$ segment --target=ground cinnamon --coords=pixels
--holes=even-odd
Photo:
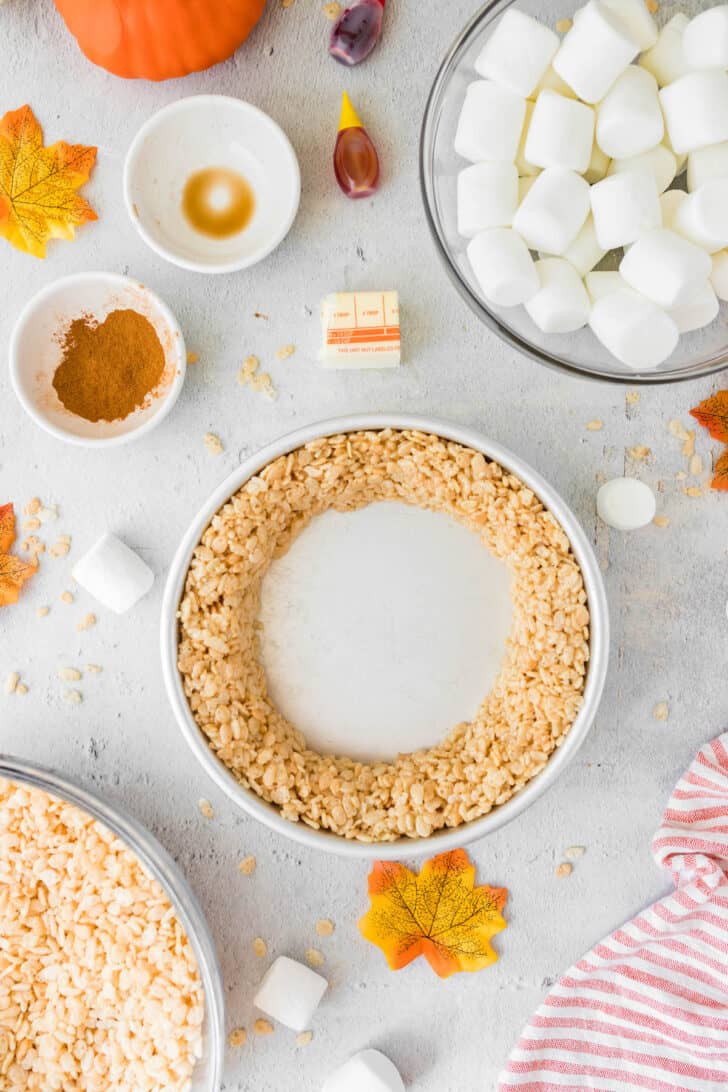
[[[53,376],[53,386],[64,407],[89,421],[122,419],[144,404],[161,380],[165,369],[165,354],[157,333],[149,320],[134,309],[113,310],[101,324],[86,315],[71,322],[62,339],[62,359]]]

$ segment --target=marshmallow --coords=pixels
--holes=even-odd
[[[615,271],[598,271],[588,273],[585,278],[585,285],[590,298],[593,305],[598,300],[611,293],[628,287],[619,273]]]
[[[643,232],[661,226],[661,212],[657,188],[653,174],[646,170],[636,170],[613,174],[591,187],[590,199],[596,234],[599,243],[606,251],[635,241]]]
[[[354,1056],[327,1079],[321,1092],[404,1092],[405,1086],[399,1073],[393,1063],[382,1053],[372,1048],[360,1052]]]
[[[478,74],[497,83],[522,97],[528,97],[534,90],[543,76],[559,46],[560,40],[556,33],[532,17],[513,7],[503,14],[476,61],[475,67]]]
[[[589,272],[604,258],[606,251],[597,241],[593,218],[590,214],[580,231],[563,256],[574,267],[582,278]]]
[[[711,145],[691,152],[688,157],[688,172],[687,181],[688,191],[693,192],[705,183],[716,178],[728,178],[728,141],[719,144]]]
[[[476,278],[486,299],[496,306],[509,307],[523,303],[539,289],[539,281],[533,260],[523,239],[514,231],[507,228],[497,228],[482,232],[472,239],[467,248],[467,255]]]
[[[707,9],[694,17],[685,28],[683,36],[683,48],[686,61],[694,68],[719,68],[726,69],[728,65],[728,5],[724,4]]]
[[[547,258],[534,263],[540,282],[540,290],[525,303],[525,309],[537,327],[545,333],[567,333],[580,329],[588,323],[590,309],[590,301],[580,275],[571,263],[562,258]]]
[[[513,224],[515,231],[520,234],[531,249],[542,251],[550,255],[561,256],[572,243],[586,220],[589,210],[589,184],[575,172],[559,167],[551,167],[543,171],[536,179],[516,213]]]
[[[685,57],[683,49],[683,38],[684,32],[689,23],[689,19],[684,13],[677,13],[660,31],[656,44],[640,56],[639,64],[653,74],[659,86],[663,87],[681,78],[692,70]]]
[[[464,158],[473,162],[486,161],[514,162],[525,117],[525,99],[491,81],[483,80],[469,84],[462,108],[455,137],[455,151]]]
[[[647,50],[654,46],[658,39],[658,29],[656,21],[648,10],[643,0],[603,0],[603,4],[613,12],[626,26],[631,36],[637,44],[640,51]]]
[[[664,145],[659,144],[650,150],[634,156],[613,159],[609,167],[608,174],[612,174],[636,170],[646,170],[652,173],[655,179],[658,194],[664,193],[675,179],[677,167],[677,162],[674,153]]]
[[[469,166],[460,172],[457,184],[457,204],[458,232],[469,239],[485,229],[510,225],[518,205],[518,174],[515,164],[495,162],[483,162]]]
[[[327,980],[303,964],[287,957],[278,957],[264,975],[254,999],[255,1007],[276,1021],[297,1032],[307,1030],[322,998],[328,986]]]
[[[728,246],[728,179],[714,179],[707,182],[694,192],[688,195],[678,208],[675,217],[675,231],[712,254]]]
[[[719,312],[720,305],[715,290],[709,280],[704,282],[698,290],[690,299],[674,308],[670,309],[669,314],[677,326],[681,335],[704,327],[713,322]]]
[[[715,292],[720,300],[728,300],[728,250],[724,250],[712,256],[712,269],[710,280]]]
[[[595,104],[604,97],[617,78],[634,59],[639,51],[639,47],[622,21],[599,0],[590,0],[566,35],[552,63],[555,70],[585,103]]]
[[[661,143],[664,133],[664,122],[658,96],[658,88],[654,76],[645,69],[631,64],[618,78],[597,109],[596,130],[597,143],[604,153],[613,158],[624,158],[641,154]]]
[[[620,273],[631,287],[664,308],[669,309],[686,302],[695,294],[706,279],[710,276],[712,265],[709,255],[703,250],[679,235],[666,229],[657,229],[641,236],[624,256],[620,265]]]
[[[623,531],[636,530],[649,524],[653,520],[656,510],[656,501],[654,493],[648,485],[634,478],[621,477],[610,480],[602,485],[597,494],[597,511],[600,518],[611,527]]]
[[[670,316],[653,302],[630,288],[619,288],[606,293],[593,304],[589,324],[597,339],[622,363],[637,370],[650,369],[658,366],[674,351],[679,339],[677,326]]]
[[[546,89],[538,95],[525,142],[524,153],[526,161],[538,167],[564,167],[581,173],[587,170],[590,162],[594,138],[594,112],[591,107]]]
[[[95,544],[73,567],[72,576],[79,584],[104,606],[118,614],[125,613],[151,589],[154,579],[154,573],[139,556],[114,535],[106,533]]]
[[[535,165],[528,162],[525,156],[525,147],[535,106],[535,102],[527,99],[526,103],[524,124],[522,130],[518,149],[516,154],[515,163],[519,177],[535,176],[540,172],[540,168]]]
[[[684,191],[673,189],[667,191],[660,196],[660,203],[662,214],[662,226],[672,231],[676,231],[675,224],[678,210],[688,195]]]
[[[552,90],[568,98],[576,99],[576,93],[559,75],[550,64],[537,87],[530,97],[535,100],[541,90]]]
[[[676,154],[693,151],[728,139],[728,74],[723,70],[712,69],[686,74],[658,92],[671,145]]]
[[[602,180],[607,175],[610,164],[610,160],[600,148],[595,140],[592,150],[592,153],[589,165],[584,175],[586,181],[592,184]]]

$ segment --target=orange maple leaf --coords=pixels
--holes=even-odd
[[[688,412],[704,427],[708,430],[712,438],[728,443],[728,390],[718,392]]]
[[[15,517],[12,503],[0,506],[0,607],[17,602],[21,588],[25,581],[29,579],[37,569],[37,560],[32,564],[15,555],[11,555],[10,551],[15,540]]]
[[[423,954],[439,977],[444,978],[461,971],[477,971],[495,962],[499,957],[490,944],[490,938],[507,927],[501,912],[507,899],[507,889],[475,886],[475,868],[464,850],[460,849],[435,856],[416,874],[398,862],[375,862],[369,877],[370,908],[358,924],[364,937],[383,951],[391,968],[398,971]]]
[[[711,484],[712,488],[717,490],[728,491],[728,448],[720,457],[715,464],[714,469],[714,476]]]
[[[42,130],[30,107],[26,105],[15,111],[8,112],[0,121],[0,232],[15,248],[44,259],[47,240],[54,238],[74,239],[75,227],[98,217],[87,201],[77,193],[78,188],[87,181],[96,159],[96,148],[59,142],[44,148]]]

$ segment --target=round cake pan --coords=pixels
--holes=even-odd
[[[471,429],[429,417],[375,414],[344,417],[313,424],[289,434],[259,450],[223,481],[192,521],[174,557],[167,580],[161,614],[161,652],[165,684],[177,720],[185,738],[200,763],[219,788],[244,811],[279,834],[311,848],[350,857],[384,859],[430,855],[468,844],[499,828],[522,813],[555,782],[581,746],[593,722],[606,680],[609,646],[609,624],[607,602],[601,574],[591,546],[575,516],[557,492],[541,476],[515,454]],[[583,575],[590,614],[590,654],[583,700],[578,716],[560,747],[553,754],[544,769],[513,797],[478,820],[419,839],[403,838],[393,842],[363,843],[283,818],[278,809],[244,787],[215,755],[189,709],[177,665],[178,631],[177,614],[192,554],[213,515],[247,481],[275,459],[315,439],[340,433],[387,428],[419,430],[473,448],[514,474],[536,494],[565,531]]]

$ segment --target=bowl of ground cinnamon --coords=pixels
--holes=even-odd
[[[183,335],[175,317],[163,301],[141,283],[120,275],[94,272],[74,275],[54,281],[31,300],[17,321],[10,343],[11,380],[22,406],[38,425],[60,439],[86,446],[118,445],[136,439],[156,426],[172,408],[180,392],[186,371],[186,354]]]

